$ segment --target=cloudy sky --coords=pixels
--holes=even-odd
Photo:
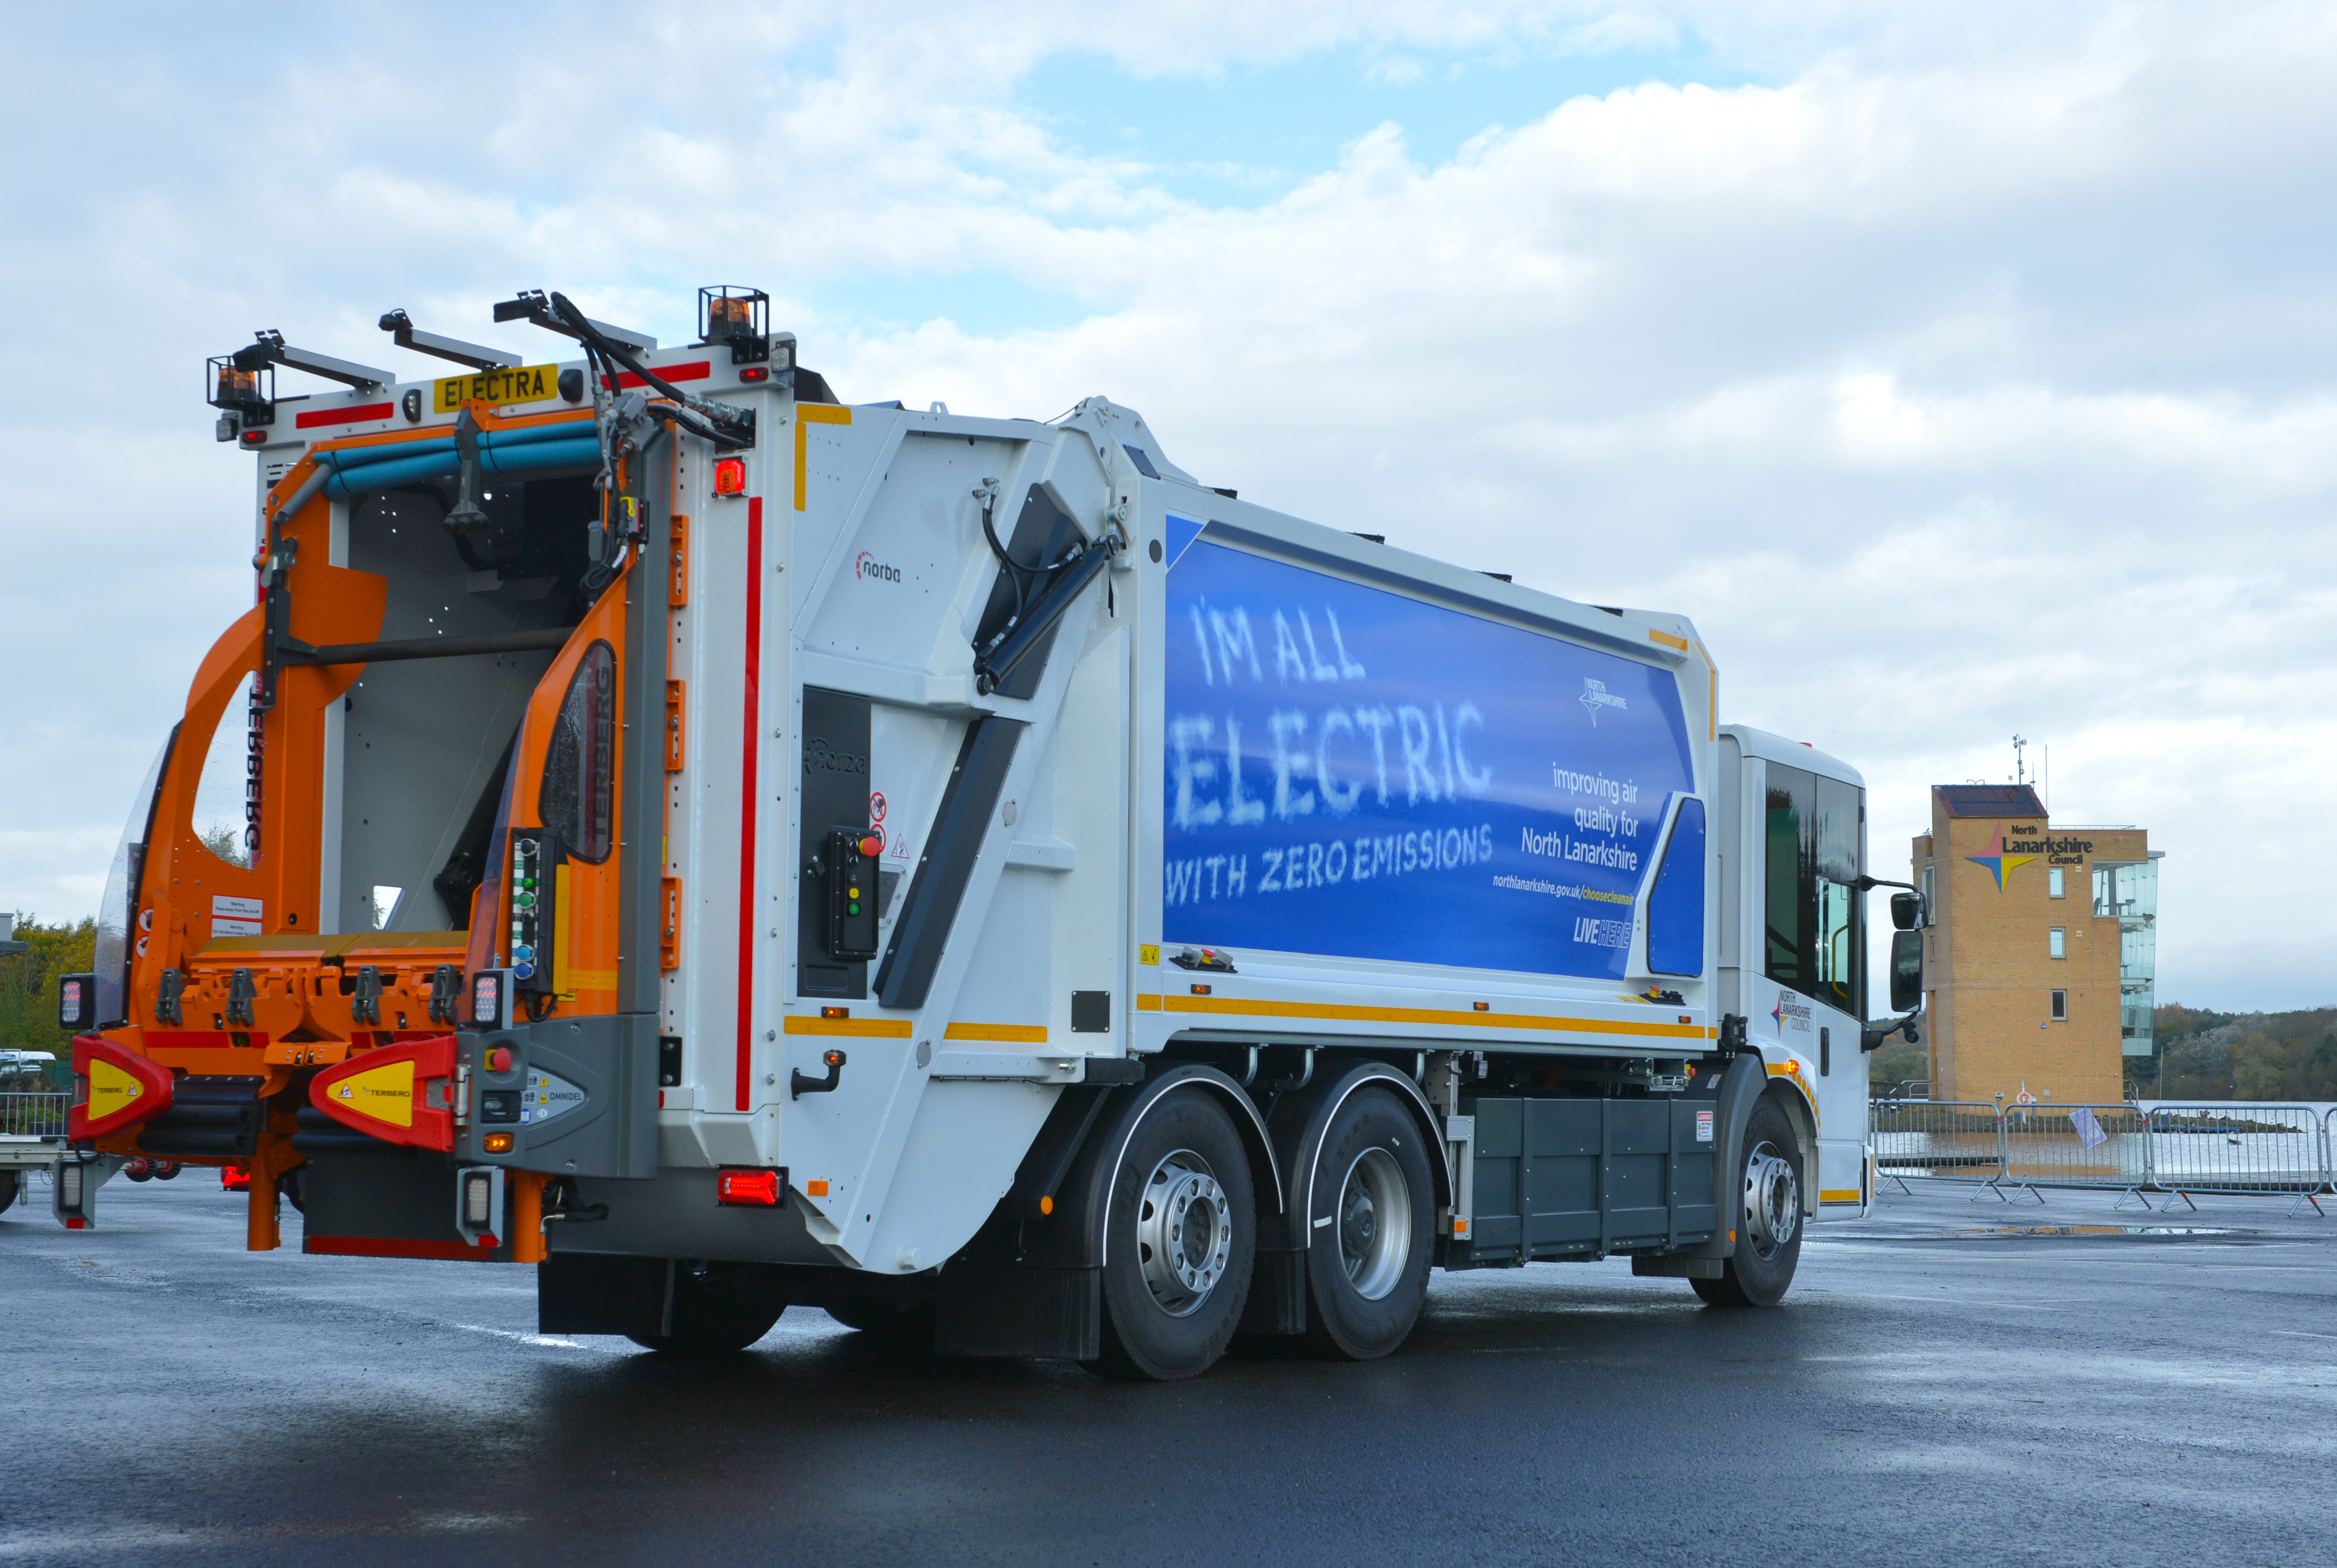
[[[301,346],[423,375],[373,324],[391,306],[454,335],[530,348],[486,309],[520,287],[561,287],[597,316],[685,339],[699,283],[758,284],[842,395],[1043,418],[1093,392],[1140,408],[1178,463],[1250,498],[1579,599],[1685,611],[1722,661],[1724,716],[1813,741],[1866,771],[1878,873],[1901,875],[1932,783],[2009,778],[2014,732],[2049,748],[2057,821],[2143,824],[2164,850],[2159,997],[2227,1009],[2337,1002],[2337,916],[2312,868],[2337,860],[2337,600],[2330,513],[2337,471],[2337,12],[2323,5],[1681,4],[1191,0],[1136,5],[320,5],[269,16],[173,5],[13,8],[6,18],[0,309],[11,680],[0,692],[0,903],[50,917],[91,912],[131,795],[205,647],[249,600],[249,461],[212,445],[200,362],[273,327]]]

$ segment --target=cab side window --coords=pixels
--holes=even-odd
[[[1844,883],[1858,877],[1859,791],[1852,786],[1777,762],[1768,762],[1765,821],[1765,972],[1768,977],[1817,1001],[1862,1017],[1863,931],[1857,894]]]

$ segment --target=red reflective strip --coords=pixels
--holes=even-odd
[[[701,360],[670,366],[653,366],[650,367],[660,379],[670,383],[675,383],[708,379],[711,374],[711,361]],[[631,372],[621,372],[617,383],[619,389],[643,387],[649,384],[640,377]]]
[[[295,424],[297,428],[306,429],[321,426],[390,418],[394,411],[394,404],[383,403],[301,412],[297,415]]]
[[[396,1239],[321,1236],[312,1234],[304,1238],[303,1251],[309,1254],[439,1259],[474,1259],[487,1257],[495,1250],[492,1244]]]
[[[752,991],[755,915],[755,866],[758,794],[759,682],[762,537],[762,499],[758,496],[748,498],[747,611],[744,671],[744,730],[738,981],[735,1102],[738,1111],[748,1111],[752,1062]]]

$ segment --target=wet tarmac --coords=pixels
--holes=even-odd
[[[2199,1213],[2113,1211],[2111,1193],[2060,1193],[2019,1209],[1952,1192],[1890,1199],[1866,1221],[1819,1229],[1785,1307],[1753,1315],[1704,1309],[1682,1281],[1633,1279],[1622,1261],[1436,1278],[1424,1320],[1403,1352],[1364,1367],[1243,1352],[1201,1380],[1159,1387],[1110,1385],[1068,1365],[890,1359],[817,1310],[791,1310],[756,1350],[724,1364],[674,1364],[616,1339],[536,1337],[529,1273],[498,1266],[306,1257],[242,1252],[240,1203],[196,1171],[174,1183],[105,1187],[97,1231],[61,1232],[41,1206],[0,1214],[0,1563],[2324,1563],[2337,1561],[2337,1218],[2283,1218],[2284,1200],[2201,1200]]]

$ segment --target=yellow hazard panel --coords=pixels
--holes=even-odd
[[[143,1095],[146,1087],[134,1075],[102,1057],[93,1056],[89,1062],[89,1089],[87,1112],[90,1121],[100,1121],[120,1112]]]
[[[333,1099],[355,1112],[397,1127],[411,1128],[413,1120],[416,1063],[410,1058],[350,1075],[333,1083],[328,1092]]]
[[[457,412],[465,402],[483,401],[502,406],[549,399],[557,396],[558,366],[546,365],[492,370],[440,379],[435,383],[433,411],[442,414]]]

